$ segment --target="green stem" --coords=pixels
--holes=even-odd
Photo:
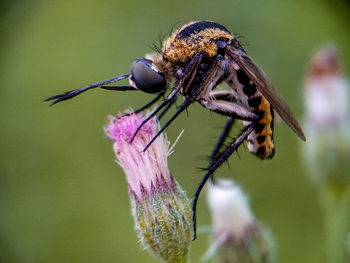
[[[343,263],[347,262],[347,248],[346,239],[349,232],[350,222],[350,189],[349,185],[336,185],[328,183],[325,183],[319,187],[319,199],[323,210],[326,241],[326,251],[329,263]]]

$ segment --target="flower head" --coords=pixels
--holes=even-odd
[[[191,214],[188,200],[184,192],[169,172],[167,161],[168,151],[168,142],[162,134],[154,141],[145,152],[144,149],[150,140],[156,135],[159,125],[155,119],[150,120],[142,126],[132,143],[130,142],[136,130],[146,118],[141,114],[132,114],[118,118],[111,116],[108,117],[108,122],[105,128],[107,138],[114,141],[114,150],[119,163],[126,174],[129,190],[136,230],[141,242],[145,248],[149,249],[153,255],[165,262],[186,262],[192,235],[192,227]]]
[[[214,243],[213,245],[216,249],[221,259],[221,262],[273,262],[273,255],[271,247],[271,238],[268,237],[268,232],[264,230],[260,223],[255,218],[250,209],[248,202],[241,189],[230,180],[220,180],[215,184],[210,186],[208,190],[208,202],[211,212]],[[207,257],[212,256],[208,253]]]

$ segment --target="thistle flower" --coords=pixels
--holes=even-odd
[[[206,259],[216,252],[220,258],[220,262],[231,263],[260,262],[273,262],[273,258],[271,238],[268,237],[268,233],[255,218],[251,211],[248,202],[241,189],[230,180],[220,180],[215,184],[210,186],[208,190],[208,203],[211,211],[213,235],[214,242],[211,249],[207,253],[203,259]]]
[[[142,113],[116,118],[109,115],[107,124],[104,128],[108,139],[114,140],[114,150],[117,158],[126,175],[128,184],[133,216],[137,233],[143,247],[149,250],[152,255],[164,262],[187,262],[188,251],[191,243],[192,229],[191,211],[189,206],[189,202],[184,192],[169,172],[167,161],[168,151],[168,142],[162,134],[156,139],[146,151],[143,151],[148,142],[150,141],[159,129],[159,123],[153,118],[142,127],[131,144],[130,141],[134,133],[145,118]]]

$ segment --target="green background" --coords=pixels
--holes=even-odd
[[[301,122],[303,115],[303,77],[307,63],[314,49],[326,41],[335,42],[341,51],[343,68],[350,68],[350,54],[349,7],[346,2],[336,1],[251,0],[223,1],[198,0],[158,1],[85,1],[79,0],[57,1],[2,1],[0,9],[0,110],[1,114],[0,213],[0,262],[155,262],[148,252],[141,250],[133,228],[125,176],[114,160],[111,141],[106,140],[102,128],[108,114],[115,114],[129,107],[137,108],[153,97],[142,93],[94,90],[51,108],[41,101],[46,97],[118,75],[128,73],[132,60],[152,51],[151,45],[158,42],[159,36],[168,32],[174,25],[179,26],[192,20],[205,19],[219,22],[233,32],[241,35],[247,51],[266,72]],[[230,169],[226,165],[217,171],[217,176],[234,178],[247,193],[256,216],[271,229],[276,238],[279,262],[326,262],[321,211],[312,185],[302,168],[300,141],[284,122],[276,127],[275,135],[277,156],[271,161],[260,161],[241,146],[239,158],[235,153],[229,160]],[[174,141],[181,130],[186,130],[169,160],[170,170],[191,198],[203,174],[197,167],[207,167],[207,157],[226,119],[212,114],[197,104],[190,107],[188,114],[181,115],[167,131],[170,140]],[[200,235],[192,245],[191,260],[196,263],[209,245],[209,235]],[[210,225],[210,217],[206,208],[205,195],[201,196],[198,214],[198,225]]]

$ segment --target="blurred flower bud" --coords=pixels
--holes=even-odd
[[[232,180],[219,180],[214,184],[209,186],[208,193],[208,202],[211,212],[214,243],[213,245],[220,258],[220,262],[231,263],[236,263],[254,262],[259,263],[264,262],[273,262],[272,241],[267,232],[255,218],[250,209],[247,199],[239,187],[234,184]]]
[[[333,47],[324,47],[315,53],[310,63],[310,67],[306,75],[305,86],[305,105],[306,109],[305,120],[305,130],[308,141],[304,146],[304,154],[305,166],[315,182],[321,183],[325,180],[330,180],[336,183],[342,183],[350,179],[349,173],[344,174],[344,171],[349,171],[350,167],[349,158],[350,160],[350,119],[349,96],[349,83],[341,71],[337,50]]]
[[[348,127],[350,118],[349,105],[349,91],[348,82],[344,76],[340,68],[338,56],[336,49],[332,47],[327,47],[318,51],[311,60],[311,65],[306,77],[305,93],[306,105],[306,118],[310,124],[319,129],[328,129],[337,130],[344,127]]]
[[[189,202],[184,192],[169,172],[167,161],[168,151],[168,141],[164,138],[163,134],[158,137],[145,152],[143,151],[148,142],[154,137],[159,129],[159,123],[153,118],[142,127],[131,144],[130,141],[134,133],[145,118],[141,115],[131,114],[128,116],[120,117],[119,119],[112,116],[108,116],[108,123],[105,129],[108,139],[114,140],[114,150],[119,163],[126,174],[136,231],[144,248],[149,249],[152,255],[164,262],[187,262],[188,253],[191,242],[192,232],[192,228],[191,211],[189,206]]]

